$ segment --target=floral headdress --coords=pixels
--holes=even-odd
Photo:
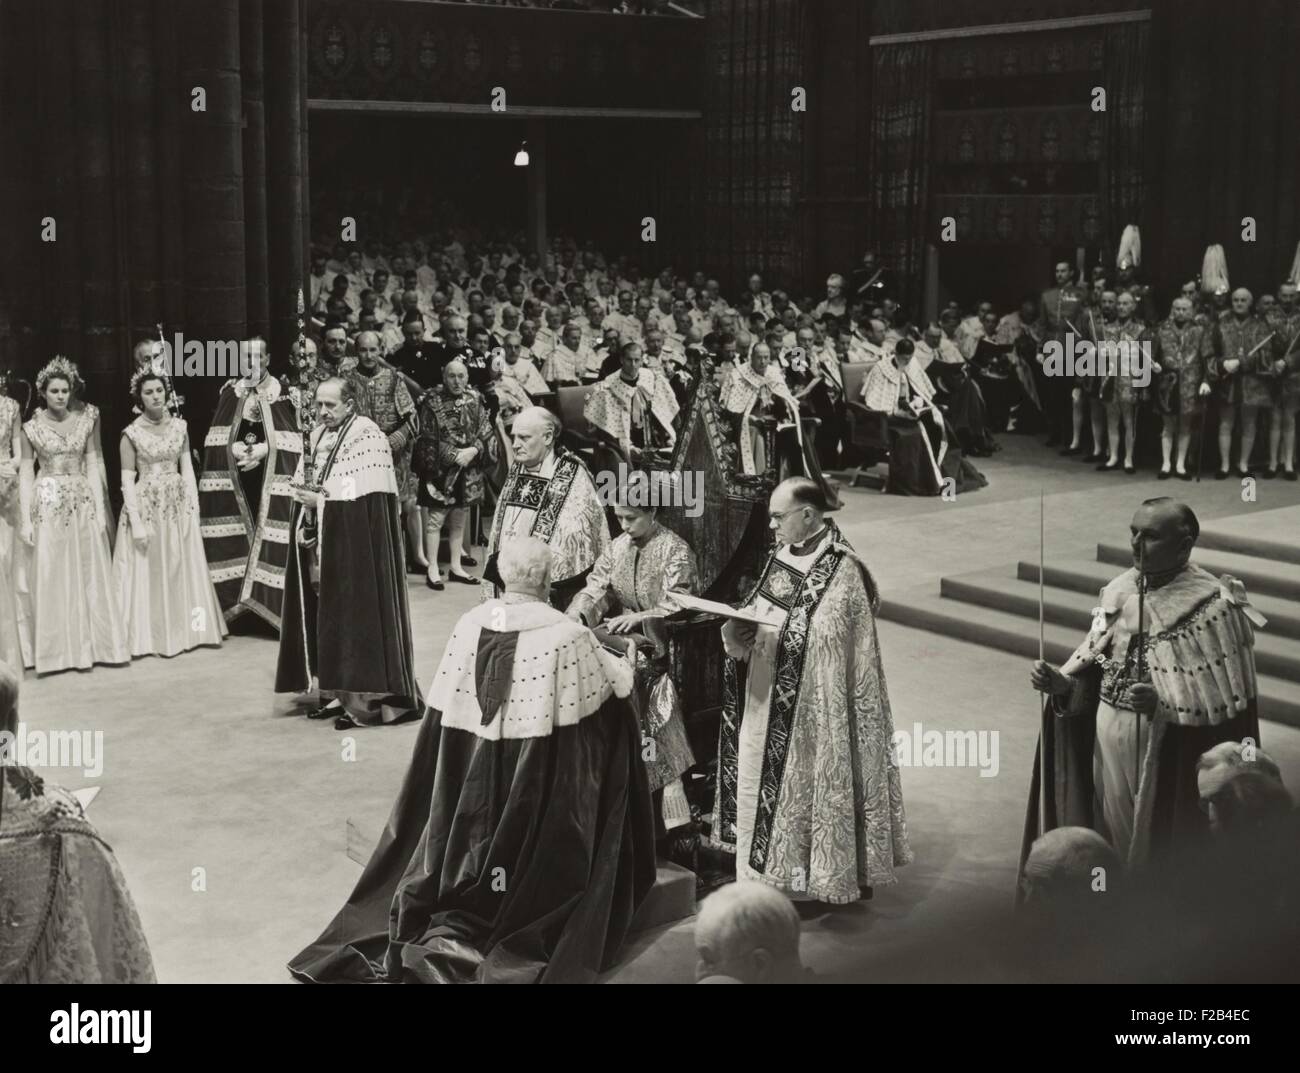
[[[139,385],[146,379],[160,379],[163,383],[169,398],[175,393],[167,372],[164,361],[161,356],[155,356],[150,362],[139,367],[130,379],[129,391],[132,398],[137,398]]]
[[[84,385],[77,366],[71,361],[60,354],[53,359],[42,368],[37,375],[36,384],[38,393],[43,394],[49,381],[55,378],[67,379],[71,392],[74,396],[78,389]]]
[[[167,344],[161,339],[161,325],[159,326],[160,338],[153,345],[153,356],[146,362],[138,366],[129,383],[129,393],[134,403],[131,411],[138,415],[143,413],[137,394],[139,386],[145,379],[157,378],[162,380],[165,388],[168,409],[176,416],[180,416],[184,398],[178,394],[172,380],[167,357]]]

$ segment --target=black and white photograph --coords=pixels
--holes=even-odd
[[[380,1015],[362,984],[962,985],[872,992],[868,1008],[910,1034],[1005,1000],[1088,1055],[1159,1046],[1255,1049],[1286,1030],[1266,986],[1300,981],[1300,459],[1300,6],[1280,0],[115,0],[0,0],[0,983],[72,987],[13,991],[30,1045],[166,1055],[237,1016],[279,1024],[247,985],[287,984],[285,1019]]]

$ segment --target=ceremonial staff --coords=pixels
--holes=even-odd
[[[1138,628],[1136,638],[1138,646],[1135,673],[1137,682],[1141,683],[1145,677],[1144,628],[1144,600],[1145,594],[1144,545],[1145,537],[1140,537],[1138,545]],[[1140,744],[1141,714],[1135,711],[1135,764],[1134,795],[1138,793],[1140,778],[1141,752]]]
[[[1044,493],[1040,487],[1040,530],[1038,611],[1038,657],[1041,662],[1045,659],[1044,651],[1045,647],[1044,642],[1044,550],[1045,544],[1044,527]]]
[[[299,287],[297,294],[297,320],[299,329],[297,357],[295,361],[300,391],[299,421],[303,439],[303,483],[300,487],[311,492],[320,492],[321,488],[316,485],[314,478],[314,451],[311,441],[311,434],[315,425],[315,413],[313,401],[309,396],[312,367],[307,358],[305,327],[305,304],[303,288]],[[314,509],[303,504],[303,531],[309,543],[315,539],[316,522]]]

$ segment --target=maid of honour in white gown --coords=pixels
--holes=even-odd
[[[131,656],[173,656],[201,645],[220,645],[228,631],[208,571],[201,534],[197,485],[191,461],[186,421],[168,409],[172,388],[166,377],[147,367],[136,372],[130,389],[141,413],[122,435],[120,446],[124,508],[120,517],[113,564],[116,592],[121,605]]]
[[[71,668],[87,669],[96,663],[124,663],[130,660],[123,620],[111,573],[107,486],[100,441],[98,408],[89,404],[77,409],[73,403],[82,382],[75,364],[58,356],[37,374],[37,391],[45,406],[24,424],[20,476],[20,526],[25,564],[19,583],[20,631],[24,663],[41,674]]]

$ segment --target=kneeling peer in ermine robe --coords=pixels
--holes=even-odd
[[[312,982],[590,982],[615,959],[636,910],[655,881],[653,830],[638,727],[627,700],[634,675],[628,662],[600,648],[590,630],[545,603],[545,584],[525,593],[516,588],[511,549],[523,544],[533,572],[550,557],[544,544],[526,539],[506,545],[500,558],[507,594],[471,609],[455,625],[432,685],[408,772],[380,841],[347,903],[319,939],[289,963],[294,976]]]
[[[349,412],[334,424],[330,415],[312,431],[315,478],[323,487],[314,536],[301,503],[294,515],[275,691],[308,693],[315,679],[322,696],[331,694],[354,724],[394,723],[418,717],[419,699],[415,676],[395,473],[387,437],[370,419]],[[320,385],[318,400],[339,380]],[[302,484],[303,468],[300,461],[294,484]]]
[[[759,582],[743,605],[764,617],[785,615],[781,626],[760,625],[746,658],[726,660],[713,843],[736,854],[736,879],[758,879],[782,890],[794,899],[843,904],[858,900],[864,888],[895,883],[895,868],[911,861],[888,695],[875,631],[876,588],[869,574],[832,522],[819,535],[800,545],[782,544],[769,558]],[[723,627],[729,655],[737,650]]]
[[[1217,577],[1187,561],[1168,580],[1150,579],[1144,602],[1145,630],[1138,631],[1137,570],[1130,569],[1103,588],[1091,633],[1060,670],[1071,679],[1069,692],[1049,698],[1045,704],[1022,845],[1021,868],[1036,837],[1062,826],[1093,827],[1108,838],[1122,859],[1137,866],[1208,834],[1208,819],[1200,810],[1196,768],[1198,757],[1222,741],[1260,740],[1252,622],[1262,627],[1264,619],[1250,607],[1240,580]],[[1138,636],[1146,637],[1145,660],[1159,702],[1151,718],[1129,708],[1128,691],[1137,681]]]

